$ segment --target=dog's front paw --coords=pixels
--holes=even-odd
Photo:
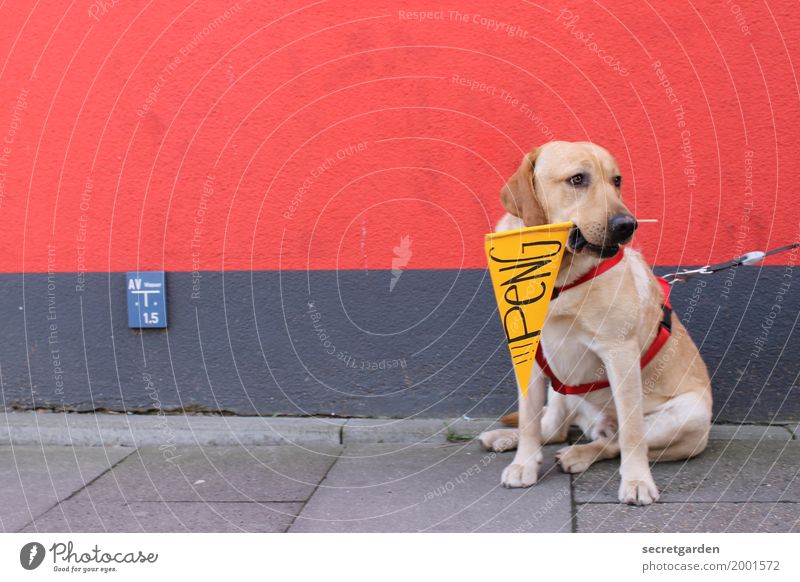
[[[543,458],[540,451],[538,454],[522,463],[518,463],[516,459],[502,471],[501,483],[504,487],[511,488],[520,488],[529,487],[537,482],[539,469]]]
[[[659,496],[659,492],[651,476],[640,479],[623,479],[620,486],[619,493],[619,500],[626,504],[643,506],[648,505],[658,500]]]

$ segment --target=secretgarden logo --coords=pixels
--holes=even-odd
[[[20,565],[27,570],[33,570],[41,566],[48,555],[52,558],[52,568],[54,572],[86,573],[111,573],[120,571],[119,565],[128,564],[152,564],[158,560],[159,554],[151,552],[147,553],[140,550],[134,551],[105,551],[96,544],[88,550],[77,549],[72,541],[53,543],[47,551],[42,544],[37,542],[30,542],[24,545],[20,551]]]
[[[33,570],[40,566],[45,557],[45,549],[43,545],[37,542],[29,542],[23,546],[20,552],[20,562],[22,567],[27,570]]]

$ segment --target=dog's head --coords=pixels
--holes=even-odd
[[[615,255],[621,246],[630,241],[638,224],[621,199],[622,178],[616,161],[607,150],[590,142],[550,142],[525,155],[520,166],[501,191],[501,201],[508,212],[522,219],[526,226],[572,221],[575,225],[568,239],[567,250],[572,253],[608,257]]]

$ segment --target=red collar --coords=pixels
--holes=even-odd
[[[604,273],[619,263],[624,257],[624,251],[625,247],[621,247],[619,252],[612,257],[603,260],[583,275],[574,281],[561,287],[555,287],[553,292],[552,299],[555,299],[560,293],[584,283]]]

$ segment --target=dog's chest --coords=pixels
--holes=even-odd
[[[551,369],[562,383],[575,385],[606,379],[606,372],[601,360],[589,347],[593,334],[587,331],[575,317],[566,314],[557,308],[549,314],[541,335],[540,346]]]
[[[625,279],[609,279],[610,275],[600,275],[606,280],[597,282],[595,286],[567,291],[551,302],[546,321],[543,327],[540,344],[543,353],[556,377],[564,384],[575,385],[606,380],[608,376],[602,361],[593,348],[602,347],[606,352],[631,348],[630,339],[638,340],[642,345],[647,334],[640,334],[639,330],[644,329],[644,310],[640,307],[646,304],[651,287],[651,275],[648,268],[632,252],[625,259],[633,276]],[[609,294],[608,288],[615,290]]]

